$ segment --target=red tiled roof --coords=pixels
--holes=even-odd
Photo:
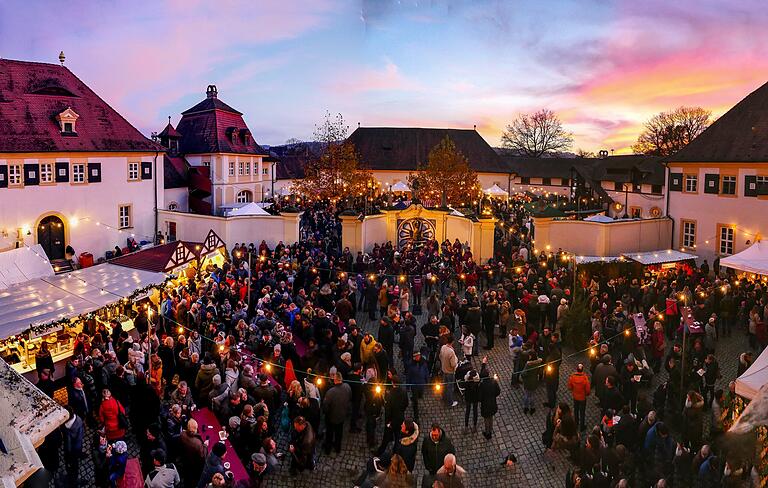
[[[174,128],[170,122],[169,122],[165,128],[158,135],[158,137],[163,138],[165,137],[170,138],[182,138],[181,134]]]
[[[93,151],[108,151],[149,152],[164,149],[144,136],[67,68],[52,64],[0,59],[0,152]],[[76,135],[62,135],[56,116],[69,107],[80,116],[76,122]]]
[[[189,165],[184,158],[176,156],[170,156],[166,154],[164,158],[164,189],[180,188],[184,188],[188,187],[188,171]]]
[[[243,119],[242,114],[220,100],[215,95],[209,97],[188,110],[182,112],[182,117],[177,126],[177,131],[182,134],[179,151],[182,154],[225,153],[268,155],[268,152],[256,143]],[[239,132],[233,140],[231,135],[234,128]],[[245,132],[249,137],[242,137]]]
[[[185,264],[191,260],[182,263],[173,264],[172,259],[174,257],[177,247],[184,246],[188,248],[196,258],[200,252],[198,248],[202,248],[202,243],[189,242],[183,241],[177,241],[157,246],[123,255],[110,261],[113,264],[130,268],[156,272],[168,272],[180,265]]]

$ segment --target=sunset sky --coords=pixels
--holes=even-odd
[[[468,0],[348,0],[156,1],[4,1],[0,3],[0,57],[57,63],[58,51],[65,51],[67,66],[143,132],[161,131],[169,114],[175,124],[183,111],[202,99],[208,83],[217,84],[220,98],[243,113],[258,143],[279,145],[292,136],[308,140],[325,111],[341,112],[350,126],[407,126],[477,128],[490,143],[497,146],[503,127],[519,113],[545,108],[556,111],[575,138],[574,149],[628,151],[645,119],[657,112],[681,105],[702,105],[718,116],[768,79],[768,9],[763,0],[628,0],[534,1]]]

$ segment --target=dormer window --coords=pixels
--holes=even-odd
[[[67,109],[57,115],[56,118],[60,125],[60,128],[62,135],[71,135],[69,136],[77,135],[76,128],[76,123],[79,116],[76,112],[69,107]]]

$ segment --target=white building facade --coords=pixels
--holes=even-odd
[[[151,242],[155,233],[156,207],[163,207],[162,148],[142,135],[64,66],[6,60],[0,60],[0,98],[7,102],[0,109],[0,122],[9,129],[0,134],[0,250],[40,243],[50,260],[64,259],[67,246],[71,246],[77,254],[88,251],[97,260],[115,247],[126,248],[128,238]],[[26,114],[24,120],[13,116],[19,113]]]

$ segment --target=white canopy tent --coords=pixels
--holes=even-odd
[[[266,211],[261,206],[254,202],[250,202],[244,204],[241,206],[233,208],[227,211],[225,215],[229,217],[240,216],[256,216],[271,215]]]
[[[16,284],[0,291],[0,339],[19,334],[33,325],[39,325],[97,310],[130,295],[135,290],[164,283],[166,278],[165,274],[124,267],[107,263],[60,275],[43,277]]]
[[[291,188],[291,187],[286,186],[279,189],[276,193],[280,196],[290,196],[293,192]]]
[[[744,373],[736,379],[736,393],[743,397],[751,400],[755,398],[763,385],[768,385],[768,349],[764,349],[760,355]]]
[[[575,256],[574,258],[577,264],[587,264],[594,263],[598,262],[611,263],[622,261],[622,258],[619,256]]]
[[[584,219],[584,221],[592,222],[605,223],[610,223],[615,221],[614,219],[608,216],[601,214],[597,214],[591,216]]]
[[[0,253],[0,290],[4,290],[16,284],[23,283],[36,278],[51,277],[54,275],[54,271],[41,245],[37,244],[31,247],[24,247]]]
[[[409,192],[411,191],[410,187],[404,182],[400,181],[391,186],[391,190],[394,192]]]
[[[761,241],[757,241],[748,248],[734,255],[721,259],[720,264],[722,266],[745,272],[763,275],[768,275],[768,244]]]
[[[509,194],[508,192],[499,187],[497,184],[495,184],[489,188],[484,190],[485,194],[492,197],[496,197],[507,198]]]
[[[640,263],[647,266],[648,265],[670,263],[693,259],[695,259],[699,256],[692,254],[670,249],[666,250],[662,250],[643,252],[631,253],[627,253],[623,255],[626,258]]]

